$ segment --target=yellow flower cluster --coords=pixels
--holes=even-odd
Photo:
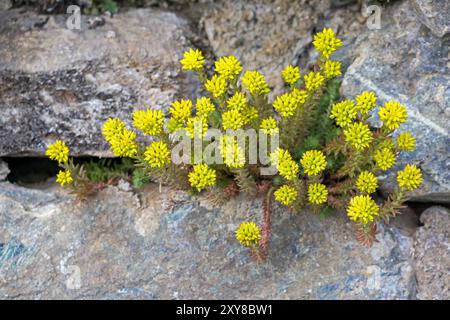
[[[296,100],[293,95],[289,93],[284,94],[277,97],[276,98],[273,104],[274,109],[279,113],[280,113],[282,117],[287,118],[293,116],[296,109],[298,105]]]
[[[305,103],[307,98],[308,98],[308,92],[305,90],[300,90],[296,88],[293,88],[290,94],[294,100],[298,105],[301,105]]]
[[[132,113],[133,121],[133,126],[138,129],[142,131],[146,135],[157,135],[161,133],[163,129],[163,127],[165,116],[161,110],[156,110],[148,109],[146,110],[137,110]]]
[[[387,170],[391,168],[395,163],[396,161],[396,157],[392,149],[385,147],[386,148],[381,148],[376,151],[374,155],[374,159],[378,167],[383,170]]]
[[[374,92],[370,91],[366,91],[356,96],[356,108],[360,113],[363,116],[369,113],[370,110],[376,107],[377,97],[376,97]]]
[[[215,62],[215,71],[227,80],[233,80],[242,70],[243,69],[239,61],[236,57],[232,56],[226,56],[228,57],[223,57],[219,59],[219,60]]]
[[[213,75],[211,79],[210,79],[205,82],[205,86],[206,90],[210,92],[213,96],[215,98],[219,98],[223,96],[226,92],[228,86],[225,78],[216,74],[214,75]]]
[[[268,135],[273,135],[279,133],[279,128],[277,127],[277,123],[276,119],[272,117],[269,117],[262,120],[260,127],[263,132]]]
[[[170,153],[168,149],[167,144],[161,141],[154,141],[151,145],[147,147],[144,153],[144,160],[147,161],[152,168],[159,168],[163,167],[169,163],[170,163]]]
[[[313,44],[316,49],[323,57],[328,59],[330,55],[338,49],[342,45],[342,41],[340,39],[336,38],[335,34],[331,28],[324,28],[322,32],[317,33],[314,37]]]
[[[200,97],[202,98],[198,98],[196,104],[197,115],[201,117],[208,117],[215,109],[215,107],[210,98],[206,97]]]
[[[330,79],[341,75],[341,62],[331,60],[327,60],[325,63],[323,71],[324,75],[326,79]]]
[[[227,90],[228,86],[227,82],[224,77],[214,74],[211,79],[205,81],[205,89],[209,91],[213,96],[215,98],[219,98],[223,96]]]
[[[288,150],[278,148],[276,151],[270,154],[271,162],[274,166],[275,165],[281,176],[282,176],[288,180],[293,180],[297,175],[299,168],[295,161],[292,159],[291,155]]]
[[[243,93],[238,91],[231,97],[227,100],[227,107],[230,109],[241,111],[246,107],[247,101],[246,95]]]
[[[192,139],[196,138],[196,137],[201,139],[205,137],[206,134],[208,129],[208,125],[206,120],[202,117],[193,117],[188,119],[186,123],[186,127],[185,128],[187,136],[191,138]]]
[[[406,121],[407,116],[407,112],[406,107],[397,102],[391,100],[385,103],[384,107],[380,108],[379,113],[380,120],[383,121],[384,125],[391,130],[397,129],[400,125]]]
[[[356,184],[356,187],[363,193],[365,193],[370,194],[375,192],[378,186],[378,182],[377,179],[373,173],[368,171],[363,171],[358,177]]]
[[[356,118],[357,114],[356,108],[355,107],[355,103],[351,100],[347,100],[337,103],[336,103],[332,106],[330,118],[335,120],[336,124],[341,127],[344,128],[351,124]]]
[[[222,126],[224,130],[232,129],[235,130],[242,128],[244,124],[244,120],[241,114],[238,110],[234,109],[232,109],[227,111],[222,114]]]
[[[278,189],[274,192],[275,199],[279,202],[287,206],[291,205],[297,198],[298,195],[296,190],[292,187],[287,185],[283,185]]]
[[[243,149],[239,146],[237,142],[236,137],[228,136],[225,135],[221,137],[219,144],[219,150],[226,165],[231,168],[242,168],[245,164],[246,160],[245,157],[245,153]]]
[[[236,231],[236,239],[243,245],[249,247],[254,246],[258,244],[260,240],[260,231],[256,223],[252,222],[243,222]]]
[[[48,156],[51,160],[55,160],[59,163],[65,163],[68,161],[69,153],[69,149],[65,143],[61,140],[56,140],[53,144],[49,145],[49,146],[46,151],[46,156]]]
[[[247,107],[243,109],[241,114],[242,116],[244,125],[245,125],[249,123],[253,120],[257,118],[258,118],[258,112],[256,108],[254,107]]]
[[[322,151],[318,150],[309,150],[304,153],[300,161],[300,162],[304,169],[304,171],[307,175],[312,176],[318,175],[321,172],[326,168],[327,164],[326,158]]]
[[[397,179],[399,186],[406,189],[410,191],[414,189],[418,188],[423,181],[421,170],[414,165],[406,165],[404,169],[404,170],[398,172],[397,175]]]
[[[347,214],[351,221],[360,222],[366,224],[373,221],[375,216],[379,216],[379,207],[372,198],[368,195],[362,195],[353,197],[350,201],[347,210]]]
[[[72,176],[71,175],[70,171],[67,170],[65,171],[60,170],[58,174],[57,175],[56,182],[57,182],[62,186],[67,185],[65,184],[70,184],[73,180]]]
[[[305,86],[307,90],[311,92],[316,90],[324,84],[325,79],[323,75],[318,72],[311,72],[304,76],[304,78]]]
[[[399,135],[396,140],[396,144],[398,149],[404,151],[413,151],[416,147],[416,141],[412,134],[409,132],[404,132],[400,134]]]
[[[205,188],[214,186],[216,182],[216,170],[209,168],[207,164],[198,164],[193,166],[193,170],[189,174],[189,181],[192,187],[196,188],[198,192]]]
[[[263,75],[257,71],[248,71],[246,72],[245,72],[241,79],[243,85],[250,94],[262,95],[270,92],[270,90],[267,84]]]
[[[192,111],[192,107],[193,105],[191,100],[186,99],[182,99],[176,101],[172,103],[171,107],[169,108],[169,112],[174,119],[178,121],[183,121],[188,119],[191,115]]]
[[[110,144],[113,152],[115,156],[122,157],[132,157],[136,155],[138,150],[138,146],[136,142],[136,134],[134,131],[126,129],[124,124],[121,120],[113,118],[109,118],[103,125],[102,132],[105,138]]]
[[[133,157],[137,154],[138,148],[136,141],[136,133],[131,130],[125,129],[116,135],[110,142],[111,148],[115,156],[120,157]]]
[[[328,191],[325,185],[324,185],[320,183],[313,183],[308,186],[308,200],[310,204],[313,204],[320,205],[326,202],[327,202]]]
[[[120,119],[116,118],[109,118],[104,124],[102,129],[102,133],[105,138],[106,141],[111,142],[111,140],[125,129],[125,125]]]
[[[350,143],[351,146],[357,150],[362,150],[368,147],[373,140],[373,136],[370,130],[368,125],[362,122],[356,122],[347,126],[346,130],[344,130],[345,140]]]
[[[300,71],[298,67],[293,67],[292,65],[288,65],[282,72],[282,76],[283,76],[285,82],[290,85],[294,85],[300,78]]]
[[[183,70],[187,70],[198,71],[202,69],[204,65],[204,57],[201,52],[197,48],[196,50],[190,49],[191,50],[185,52],[184,55],[184,59],[180,60],[180,64],[181,64]]]

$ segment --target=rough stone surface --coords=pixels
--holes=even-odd
[[[430,300],[428,299],[450,300],[450,211],[443,207],[431,207],[422,213],[421,220],[424,225],[418,229],[416,235],[414,257],[415,261],[418,292],[417,298]]]
[[[10,0],[2,0],[0,3],[0,11],[7,10],[11,8],[12,6],[12,1]]]
[[[10,171],[7,163],[0,159],[0,181],[5,180]]]
[[[425,182],[415,194],[415,200],[450,202],[450,134],[450,65],[448,61],[450,53],[448,40],[436,37],[411,14],[408,1],[396,2],[383,11],[381,30],[368,30],[359,36],[353,51],[354,63],[347,69],[341,89],[344,95],[351,98],[365,90],[373,90],[378,95],[380,103],[390,99],[396,100],[407,106],[409,118],[405,124],[401,127],[401,131],[410,131],[417,137],[417,149],[410,153],[403,153],[397,161],[402,166],[396,166],[385,178],[382,187],[386,190],[392,189],[395,179],[393,172],[403,168],[405,163],[413,163],[419,165],[424,173]]]
[[[42,154],[48,144],[57,138],[62,138],[68,143],[74,155],[104,155],[107,146],[100,133],[101,124],[109,117],[116,116],[129,120],[132,110],[146,105],[167,107],[176,94],[182,95],[192,89],[191,82],[182,84],[186,73],[181,73],[178,61],[190,43],[188,39],[190,32],[187,22],[173,13],[147,9],[137,9],[118,14],[113,18],[103,17],[105,24],[89,29],[88,17],[82,16],[82,30],[68,30],[65,15],[38,15],[33,12],[14,10],[0,12],[0,125],[0,155],[13,154]]]
[[[111,186],[83,205],[78,205],[63,191],[53,185],[42,190],[27,189],[7,183],[0,183],[0,297],[22,299],[62,298],[137,299],[249,299],[414,299],[416,292],[415,278],[411,260],[413,239],[390,227],[382,227],[376,244],[370,249],[355,242],[352,225],[343,214],[322,220],[307,211],[296,215],[277,207],[274,213],[273,237],[268,261],[262,265],[252,262],[246,249],[240,246],[234,238],[234,231],[242,221],[251,219],[261,223],[261,199],[238,198],[219,208],[213,208],[206,197],[190,198],[186,194],[164,188],[160,194],[157,186],[152,185],[137,195]]]
[[[325,27],[331,27],[343,41],[343,46],[334,56],[343,61],[344,70],[350,62],[346,59],[346,53],[350,48],[356,36],[364,26],[364,20],[357,4],[337,8],[332,6],[331,1],[287,1],[283,0],[245,1],[235,0],[231,1],[219,1],[213,5],[206,6],[201,21],[211,48],[216,56],[234,55],[239,58],[245,70],[258,70],[264,74],[269,85],[272,89],[271,96],[282,93],[283,81],[280,71],[289,64],[298,65],[304,74],[315,62],[319,54],[312,48],[312,38],[314,33],[321,30]]]
[[[280,90],[283,84],[280,72],[286,65],[297,62],[298,57],[312,41],[312,28],[318,20],[318,15],[322,10],[314,11],[312,7],[303,1],[289,2],[280,0],[274,1],[235,1],[226,1],[209,12],[203,19],[205,31],[211,46],[217,56],[234,55],[241,61],[245,70],[257,70],[263,73],[270,86]],[[326,0],[324,6],[330,6]]]
[[[412,2],[416,13],[420,21],[424,24],[438,37],[442,37],[450,33],[450,1],[434,0],[414,0],[410,2]]]

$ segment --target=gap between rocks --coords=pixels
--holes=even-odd
[[[6,178],[8,182],[32,189],[39,189],[42,185],[47,183],[53,179],[60,169],[56,162],[43,157],[1,157],[0,161],[3,160],[8,166],[10,171]],[[411,229],[419,227],[423,225],[420,221],[421,214],[427,209],[433,206],[439,205],[450,209],[450,204],[427,202],[407,201],[406,207],[396,220],[396,225],[401,228]],[[72,157],[75,164],[97,164],[104,167],[106,160],[106,167],[109,168],[123,164],[122,158],[102,158],[90,156],[83,156],[79,157]]]
[[[46,183],[49,179],[53,179],[59,171],[61,169],[56,162],[44,157],[2,157],[0,160],[3,160],[8,166],[10,171],[6,178],[6,181],[26,187],[31,189],[36,188],[43,183]],[[120,158],[103,158],[91,156],[81,156],[79,157],[71,157],[75,164],[96,164],[100,167],[111,168],[123,164],[123,160]],[[123,173],[127,173],[125,169]]]

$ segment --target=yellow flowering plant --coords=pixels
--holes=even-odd
[[[70,151],[69,147],[61,140],[57,140],[48,146],[46,152],[46,156],[51,160],[56,161],[61,169],[56,176],[56,182],[60,184],[63,187],[67,189],[79,199],[84,201],[90,195],[103,188],[107,185],[113,183],[113,181],[96,181],[90,178],[90,172],[87,172],[82,164],[76,164],[69,155]],[[104,134],[109,137],[116,133],[114,130],[122,127],[123,123],[119,121],[109,121],[108,125]]]
[[[333,210],[346,211],[349,219],[355,222],[357,239],[370,245],[375,238],[377,221],[381,219],[388,221],[408,198],[410,192],[422,183],[420,169],[414,166],[407,166],[397,176],[398,187],[384,204],[377,203],[374,195],[378,187],[377,175],[393,167],[400,152],[414,150],[416,141],[409,132],[397,134],[396,130],[407,120],[406,106],[390,100],[378,108],[375,92],[362,92],[353,99],[339,101],[341,62],[332,60],[331,56],[342,44],[333,31],[326,28],[314,36],[313,45],[320,54],[312,70],[301,70],[296,66],[288,65],[280,72],[285,84],[285,91],[269,99],[270,87],[263,74],[256,70],[246,70],[235,56],[220,57],[213,65],[213,71],[206,70],[203,52],[193,49],[188,50],[180,62],[181,68],[194,74],[201,82],[203,95],[194,100],[183,98],[175,101],[169,106],[133,111],[132,129],[119,119],[111,118],[104,123],[102,132],[115,156],[131,158],[137,167],[144,169],[153,181],[188,188],[192,194],[210,191],[210,198],[216,203],[223,203],[240,192],[254,196],[265,195],[262,223],[259,227],[254,221],[244,221],[236,231],[236,239],[246,247],[250,247],[255,257],[266,258],[271,232],[271,199],[295,212],[307,206],[322,216],[326,216]],[[250,143],[241,145],[236,137],[228,132],[254,130],[278,141],[278,145],[267,151],[267,161],[251,161]],[[173,160],[182,135],[191,138],[186,146],[194,148],[194,153],[183,154],[181,164]],[[47,151],[50,157],[58,161],[67,161],[66,151],[59,143]],[[63,185],[74,183],[66,172],[58,174],[58,181]],[[377,110],[382,125],[375,129],[369,120]],[[262,175],[262,169],[269,167],[276,169],[271,173]],[[218,129],[222,136],[210,135],[210,129]],[[210,152],[211,145],[217,146],[217,152]],[[251,137],[245,137],[243,142],[249,142]]]

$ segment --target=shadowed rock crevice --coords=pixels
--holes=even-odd
[[[40,189],[42,185],[54,181],[56,175],[61,169],[58,163],[47,158],[39,157],[4,157],[0,159],[0,181],[4,180],[32,189]],[[83,157],[73,157],[72,159],[75,165],[82,165],[87,176],[93,183],[106,182],[111,179],[115,183],[122,179],[126,179],[131,180],[132,173],[135,168],[131,159],[113,158]]]
[[[56,162],[43,157],[2,157],[0,161],[2,161],[1,170],[3,174],[3,179],[13,183],[17,183],[28,188],[40,188],[42,183],[54,180],[56,174],[60,169]],[[405,209],[401,210],[399,215],[393,221],[397,227],[410,230],[417,228],[421,225],[419,218],[423,212],[429,208],[438,204],[449,209],[450,205],[446,203],[407,201]],[[91,157],[72,157],[75,164],[97,164],[100,169],[103,168],[107,169],[113,166],[124,167],[124,177],[131,173],[130,168],[128,168],[128,164],[123,166],[124,160],[120,158],[107,158]],[[381,193],[379,197],[385,201]],[[298,250],[298,248],[291,247],[292,250]],[[133,163],[130,160],[130,165]]]

